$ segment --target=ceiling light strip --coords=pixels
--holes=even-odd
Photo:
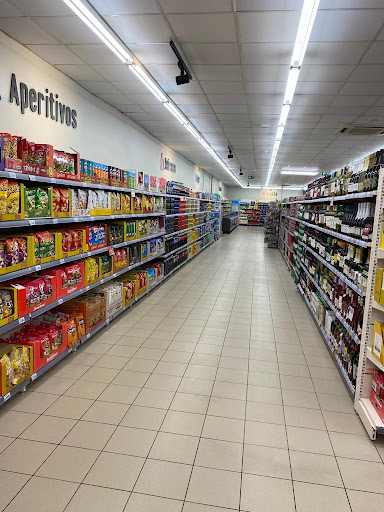
[[[119,59],[123,63],[128,65],[129,68],[136,76],[167,109],[203,146],[215,159],[237,184],[244,188],[244,186],[238,178],[220,157],[171,100],[151,77],[142,66],[137,63],[133,63],[133,57],[125,48],[106,28],[83,2],[79,0],[62,0],[106,45]]]
[[[276,135],[275,144],[270,163],[266,182],[266,186],[268,186],[273,170],[279,145],[276,149],[276,143],[281,141],[285,125],[287,121],[291,104],[294,96],[301,68],[314,22],[319,6],[320,0],[304,0],[293,52],[284,96],[283,104],[279,120],[279,124]]]

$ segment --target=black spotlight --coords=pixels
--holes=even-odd
[[[233,157],[233,153],[231,148],[230,147],[229,145],[228,147],[229,152],[228,157],[228,159],[232,159]]]
[[[249,183],[248,181],[247,187],[249,187]]]
[[[176,81],[177,85],[187,84],[191,79],[192,81],[192,76],[182,57],[175,44],[171,39],[170,44],[170,45],[178,60],[178,63],[177,63],[181,73],[180,75],[176,76]]]
[[[243,174],[243,172],[241,168],[240,169],[239,176],[242,176]]]

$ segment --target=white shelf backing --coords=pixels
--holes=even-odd
[[[384,434],[384,423],[380,418],[370,400],[370,394],[372,378],[372,365],[382,370],[382,366],[373,356],[371,352],[372,336],[373,310],[384,312],[384,308],[374,300],[374,290],[375,286],[376,272],[378,266],[378,259],[382,257],[383,253],[380,249],[380,243],[382,228],[382,216],[384,205],[384,182],[384,172],[382,167],[380,172],[376,197],[375,214],[373,228],[373,232],[369,265],[366,296],[365,300],[362,333],[360,348],[355,400],[355,408],[369,436],[372,440],[376,439],[378,434]]]

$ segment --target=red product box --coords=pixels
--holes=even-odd
[[[19,283],[11,285],[17,292],[17,296],[19,317],[24,316],[52,303],[57,299],[57,292],[56,277],[51,275],[35,275],[24,279],[20,279]]]
[[[44,275],[51,275],[55,277],[56,281],[56,295],[57,299],[67,296],[85,287],[85,273],[84,262],[80,261],[69,265],[62,266],[54,269],[48,269],[41,272]]]
[[[384,421],[384,373],[378,370],[374,370],[373,373],[371,388],[370,396],[370,400],[375,409],[382,421]]]

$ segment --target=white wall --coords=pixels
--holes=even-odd
[[[280,190],[273,190],[278,193],[275,198],[268,196],[263,195],[263,190],[259,189],[246,188],[236,187],[227,187],[226,190],[227,198],[231,200],[243,200],[241,199],[258,200],[268,202],[275,200],[279,200],[283,198],[294,197],[300,195],[301,190],[283,190],[283,192]]]
[[[80,152],[81,157],[108,165],[112,165],[124,169],[134,169],[171,180],[179,181],[195,190],[218,192],[220,182],[195,166],[183,157],[163,144],[115,109],[92,95],[70,79],[0,31],[0,93],[2,97],[0,104],[0,131],[23,136],[32,142],[52,144],[56,149],[69,150],[71,147]],[[44,114],[38,115],[28,110],[22,115],[19,107],[9,101],[11,73],[15,73],[18,82],[24,82],[27,86],[43,93],[47,87],[51,93],[59,95],[59,100],[77,111],[78,128],[74,129],[46,118]],[[177,172],[160,171],[160,153],[176,163]],[[200,174],[200,184],[195,183],[195,173]],[[224,185],[221,194],[225,195]]]

